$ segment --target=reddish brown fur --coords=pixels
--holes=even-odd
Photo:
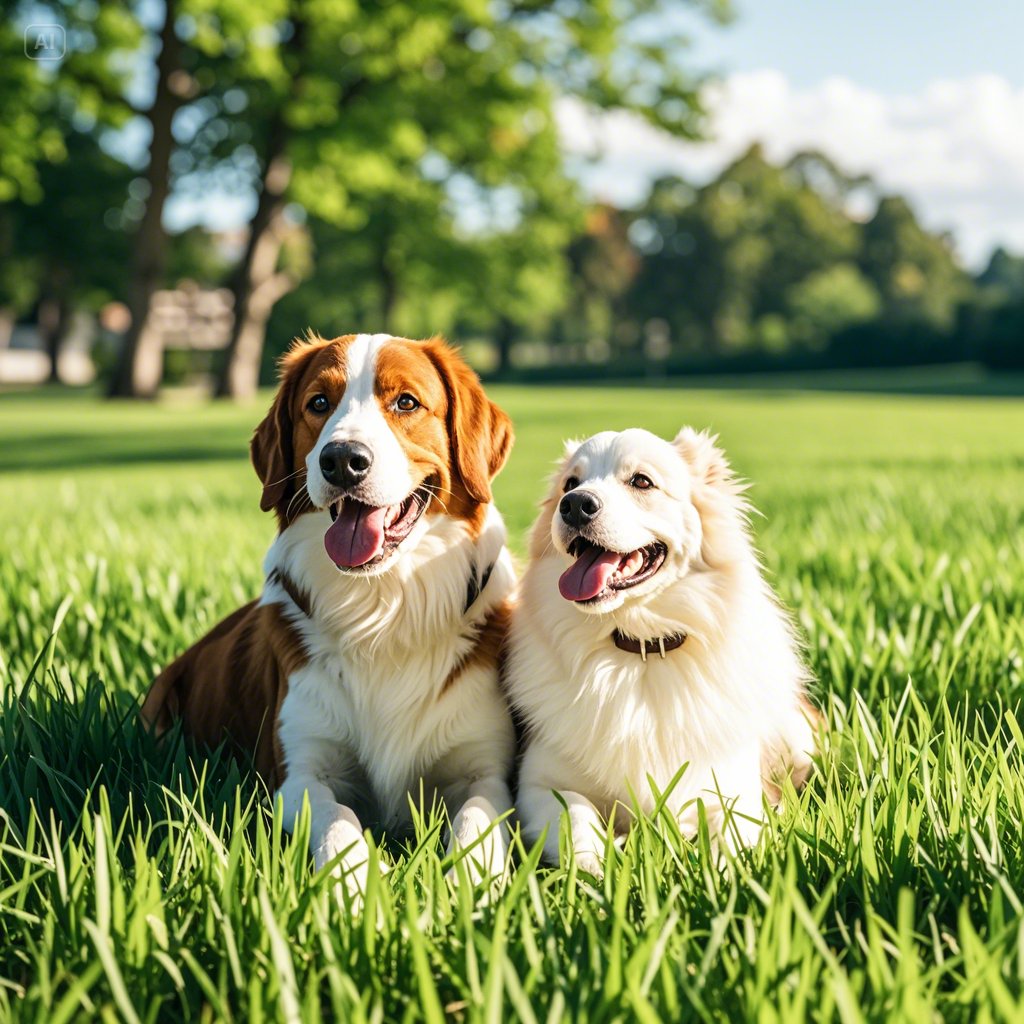
[[[384,347],[378,355],[375,391],[386,418],[409,457],[413,475],[423,480],[436,475],[440,480],[440,495],[429,511],[465,519],[479,530],[484,512],[483,505],[492,501],[490,481],[506,462],[513,440],[511,421],[501,409],[488,400],[477,377],[456,352],[438,338],[418,342],[400,338]],[[310,507],[298,495],[305,470],[305,459],[316,442],[326,417],[312,414],[306,406],[315,394],[326,394],[333,412],[343,397],[346,384],[344,365],[345,353],[355,336],[346,335],[328,342],[321,339],[297,341],[281,362],[281,386],[272,408],[254,434],[251,445],[252,461],[264,486],[261,509],[276,511],[281,530]],[[409,391],[422,405],[413,413],[400,414],[390,407],[400,393]]]
[[[504,642],[508,632],[512,611],[512,603],[506,600],[490,610],[482,623],[474,645],[450,672],[441,689],[441,696],[444,696],[466,670],[479,665],[497,666],[502,653]]]
[[[202,742],[213,745],[228,737],[255,756],[256,768],[272,787],[284,781],[276,726],[289,675],[306,663],[307,654],[301,638],[279,606],[251,603],[233,613],[164,670],[153,684],[142,706],[143,721],[160,734],[179,716],[187,732]],[[491,494],[490,480],[506,461],[513,440],[511,423],[505,413],[487,399],[476,375],[439,339],[417,342],[400,339],[380,350],[375,391],[386,417],[408,456],[413,478],[438,477],[440,493],[427,514],[446,514],[467,520],[474,535],[480,529]],[[280,530],[311,508],[304,494],[305,459],[318,440],[325,418],[307,410],[313,394],[326,394],[333,410],[342,399],[346,387],[345,354],[354,334],[327,341],[317,338],[297,341],[280,362],[281,384],[268,414],[255,430],[251,444],[251,459],[263,486],[260,509],[276,513]],[[507,626],[508,612],[504,605],[489,614],[473,649],[443,684],[447,689],[470,664],[497,657]],[[275,579],[305,615],[315,608],[315,598],[281,572]],[[424,407],[401,416],[388,408],[403,390],[412,393]]]
[[[296,631],[285,619],[278,605],[259,606],[253,601],[229,616],[164,670],[153,683],[141,709],[143,719],[158,735],[168,729],[175,718],[181,717],[184,731],[203,744],[215,745],[228,738],[253,756],[255,767],[270,787],[281,783],[281,755],[276,734],[277,715],[286,691],[287,675],[305,663],[306,652]]]

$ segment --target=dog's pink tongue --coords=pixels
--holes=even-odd
[[[363,565],[379,554],[383,547],[385,518],[388,507],[372,507],[349,499],[342,502],[337,518],[331,525],[324,537],[326,552],[338,567],[348,568]]]
[[[622,561],[623,556],[619,553],[608,551],[595,547],[588,547],[577,559],[572,566],[563,573],[559,580],[559,590],[563,598],[572,601],[584,601],[592,599],[604,590],[609,580]]]

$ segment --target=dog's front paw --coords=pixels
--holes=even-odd
[[[447,850],[448,855],[460,855],[458,861],[446,872],[449,882],[457,883],[460,877],[465,877],[472,886],[477,887],[488,881],[492,889],[499,889],[507,879],[508,865],[508,848],[503,824],[495,821],[488,813],[479,807],[467,806],[462,809],[454,822]],[[460,865],[465,867],[465,875],[461,875]]]
[[[592,848],[585,847],[573,849],[573,859],[578,870],[594,876],[598,880],[603,879],[605,872],[604,858],[602,853]]]
[[[312,850],[315,866],[318,872],[330,865],[332,869],[331,874],[336,879],[339,891],[343,891],[353,912],[359,913],[366,891],[371,850],[354,815],[349,811],[347,815],[340,815],[324,832]],[[381,873],[386,874],[389,869],[383,862],[378,862]]]

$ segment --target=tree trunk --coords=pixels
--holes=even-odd
[[[257,392],[267,324],[275,303],[294,286],[294,281],[285,274],[276,274],[252,292],[247,301],[244,316],[237,316],[232,333],[232,358],[224,367],[214,397],[244,400],[252,398]]]
[[[222,367],[214,387],[214,398],[246,399],[257,390],[267,323],[275,303],[298,283],[288,275],[275,269],[282,244],[283,218],[287,190],[291,177],[291,164],[287,154],[290,132],[286,117],[287,108],[299,94],[303,80],[307,26],[301,17],[296,16],[288,52],[296,62],[287,97],[277,109],[267,135],[263,177],[257,209],[252,219],[246,250],[235,277],[233,288],[235,318]],[[359,78],[346,89],[338,104],[343,109],[365,89],[368,80]]]
[[[214,397],[240,400],[250,397],[257,391],[267,322],[275,302],[295,285],[288,277],[277,272],[277,264],[282,242],[283,212],[292,171],[287,152],[290,130],[286,120],[286,108],[299,91],[306,38],[306,26],[303,18],[295,17],[290,50],[299,61],[291,80],[288,96],[275,111],[267,135],[263,177],[256,211],[251,222],[248,243],[233,284],[234,321],[223,364],[214,388]]]
[[[496,370],[499,375],[508,372],[511,368],[511,356],[516,334],[515,324],[507,317],[502,316],[498,322],[495,333],[495,339],[497,347],[498,361]]]
[[[38,324],[44,343],[49,362],[49,381],[54,384],[61,381],[59,369],[60,354],[71,327],[72,319],[72,310],[70,302],[65,298],[58,298],[49,295],[40,302],[38,318]]]
[[[145,210],[135,235],[129,301],[132,319],[109,391],[111,397],[149,398],[154,396],[161,380],[163,356],[161,340],[151,319],[151,299],[162,282],[166,266],[167,241],[162,216],[170,188],[169,165],[174,145],[171,123],[185,93],[179,80],[185,74],[180,66],[180,46],[175,32],[176,0],[165,0],[164,21],[160,32],[161,48],[156,62],[157,78],[153,102],[146,116],[152,131],[146,177],[149,187]]]
[[[9,346],[16,318],[13,310],[7,307],[0,307],[0,350]]]
[[[223,364],[215,386],[214,397],[240,400],[251,397],[257,389],[267,322],[275,302],[295,284],[276,269],[282,243],[283,216],[285,193],[291,177],[291,167],[286,155],[287,129],[282,117],[278,116],[271,128],[268,144],[268,157],[258,204],[251,225],[245,253],[236,274],[233,288],[234,302],[234,321]]]

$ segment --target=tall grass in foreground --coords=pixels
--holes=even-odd
[[[802,626],[830,727],[819,774],[802,794],[788,793],[760,847],[719,870],[704,837],[682,839],[670,820],[640,821],[621,851],[610,851],[604,881],[537,864],[536,851],[520,848],[513,880],[498,898],[484,902],[446,883],[440,815],[426,812],[411,840],[385,839],[380,856],[394,867],[368,894],[364,915],[353,917],[327,878],[312,875],[304,833],[288,838],[257,780],[225,754],[195,751],[179,738],[157,747],[136,728],[135,701],[156,668],[257,589],[269,525],[254,511],[256,488],[240,453],[256,413],[210,412],[205,435],[194,413],[184,442],[173,410],[107,410],[82,427],[81,409],[26,403],[7,421],[0,409],[0,453],[18,449],[0,492],[0,1018],[46,1020],[562,1020],[1024,1020],[1024,778],[1020,703],[1024,684],[1024,409],[1021,404],[831,397],[780,401],[752,396],[616,391],[613,417],[667,432],[684,420],[718,426],[768,518],[754,524],[776,584]],[[607,425],[609,400],[590,391],[532,393],[509,390],[503,394],[521,439],[498,496],[515,533],[528,521],[558,438]],[[157,467],[119,463],[124,447],[165,457]],[[46,467],[31,472],[23,448],[46,436]]]

